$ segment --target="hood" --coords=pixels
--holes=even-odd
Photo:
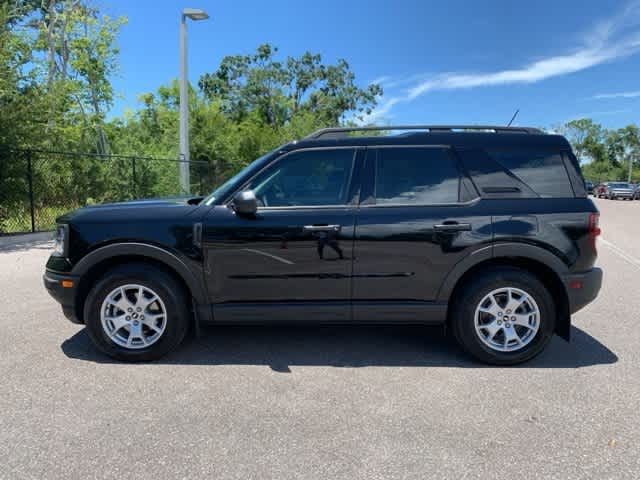
[[[82,207],[87,209],[98,208],[112,208],[131,207],[169,205],[183,205],[187,204],[196,205],[205,197],[179,196],[174,197],[168,197],[145,199],[141,199],[119,202],[106,203]]]
[[[101,204],[86,206],[71,212],[67,213],[55,220],[60,223],[66,223],[74,221],[98,222],[107,221],[138,221],[151,220],[161,217],[184,215],[189,212],[197,209],[203,197],[183,196],[185,197],[173,197],[127,201]]]

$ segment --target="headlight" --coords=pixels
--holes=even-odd
[[[68,225],[64,224],[61,224],[56,226],[54,238],[54,254],[60,256],[66,257],[68,252],[68,231],[69,233]]]

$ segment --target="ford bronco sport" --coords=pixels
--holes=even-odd
[[[97,349],[125,362],[154,360],[180,345],[190,325],[254,323],[281,322],[440,324],[452,332],[464,350],[483,362],[504,365],[520,363],[540,353],[555,333],[569,341],[572,314],[593,300],[601,287],[602,271],[595,267],[599,213],[587,194],[579,165],[566,138],[529,128],[444,126],[325,128],[299,141],[289,143],[259,158],[205,198],[136,201],[81,208],[58,219],[55,250],[47,262],[43,283],[71,321],[84,324]]]

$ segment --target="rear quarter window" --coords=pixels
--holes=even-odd
[[[532,190],[537,196],[545,198],[554,197],[573,197],[574,193],[569,178],[562,156],[561,152],[535,150],[531,149],[497,149],[488,151],[489,156],[498,164]]]

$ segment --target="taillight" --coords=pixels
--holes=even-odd
[[[588,225],[589,233],[590,235],[595,237],[601,234],[601,230],[599,227],[599,220],[600,214],[598,213],[591,213],[589,216]]]
[[[590,213],[588,221],[588,228],[590,243],[593,252],[597,255],[596,240],[597,236],[601,235],[601,230],[599,226],[599,213]]]

